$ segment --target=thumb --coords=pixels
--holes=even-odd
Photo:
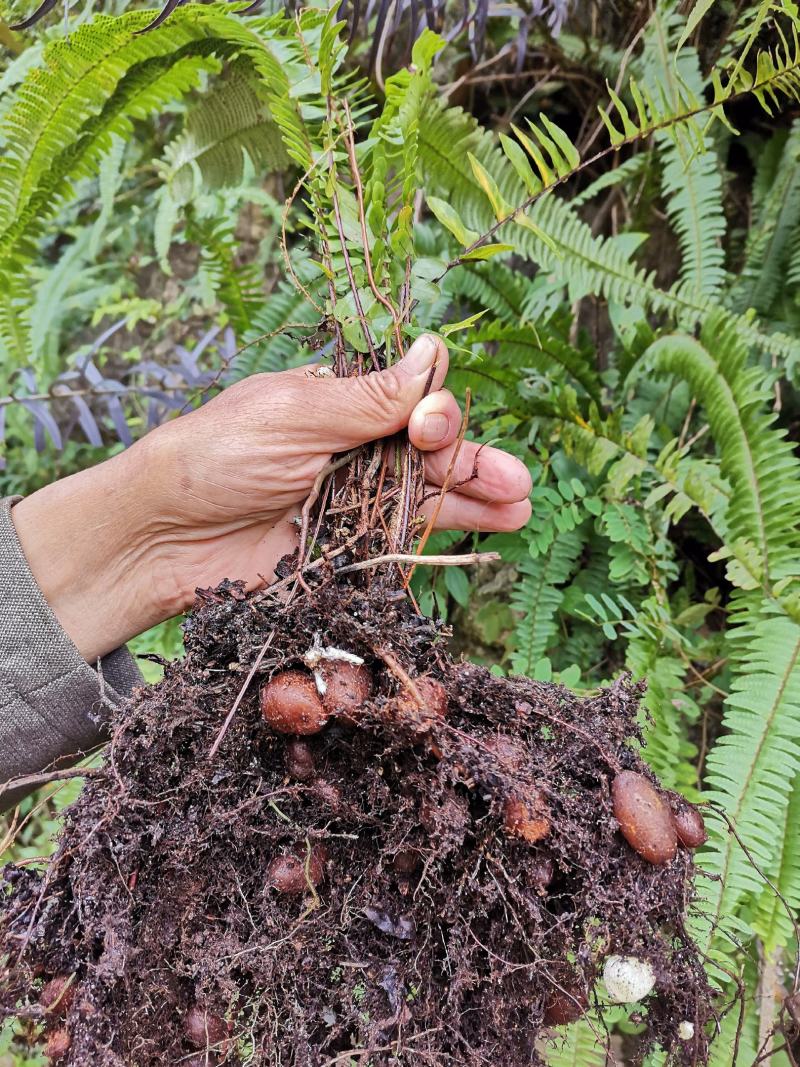
[[[341,451],[372,440],[392,435],[407,426],[413,409],[424,396],[441,388],[448,370],[448,355],[446,346],[441,339],[431,334],[425,334],[416,339],[402,359],[387,369],[357,377],[337,379],[333,378],[322,379],[325,389],[322,408],[316,428],[320,436],[325,436],[330,451]]]

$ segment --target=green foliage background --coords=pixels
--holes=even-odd
[[[232,327],[243,350],[228,367],[228,379],[308,360],[301,340],[318,332],[321,306],[357,348],[367,343],[350,299],[330,299],[320,248],[339,276],[348,251],[375,341],[388,340],[392,323],[370,293],[338,113],[322,105],[347,99],[358,131],[372,266],[381,285],[396,295],[408,278],[416,330],[440,329],[452,347],[452,389],[472,391],[472,433],[520,455],[533,472],[533,518],[520,534],[433,537],[430,551],[472,544],[501,551],[503,564],[470,576],[456,567],[415,578],[423,609],[451,617],[457,647],[494,668],[590,689],[624,670],[648,679],[645,756],[667,786],[722,808],[747,848],[748,857],[713,808],[691,919],[721,993],[714,1067],[734,1063],[736,978],[744,982],[745,1008],[736,1062],[789,1064],[777,1026],[798,950],[791,916],[800,905],[800,485],[798,399],[800,240],[800,19],[795,4],[658,1],[651,10],[637,4],[576,8],[557,39],[542,25],[530,34],[514,68],[514,22],[501,12],[489,20],[485,66],[473,64],[464,35],[449,46],[425,32],[409,57],[390,41],[379,80],[367,68],[368,33],[348,47],[333,11],[310,7],[295,20],[268,14],[242,20],[228,3],[182,6],[156,32],[137,34],[153,15],[120,2],[112,15],[76,10],[69,20],[16,37],[0,22],[5,51],[0,80],[0,398],[17,394],[29,368],[45,391],[113,320],[126,324],[95,356],[104,372],[130,382],[124,409],[135,434],[146,431],[146,366],[163,363],[213,323]],[[65,399],[50,404],[66,443],[35,452],[30,408],[7,401],[1,493],[24,493],[121,447],[102,401],[88,393],[103,443],[86,444]],[[28,858],[45,853],[70,787],[25,801],[12,854]],[[547,1053],[553,1066],[607,1062],[590,1022],[561,1033]],[[139,651],[178,655],[179,629],[175,621],[137,640]],[[619,1056],[634,1048],[636,1027],[620,1017],[613,1042]],[[330,226],[334,195],[342,202],[347,249]],[[292,284],[280,249],[283,222],[289,263],[304,289]],[[282,208],[301,174],[306,194]],[[209,370],[220,369],[213,346],[203,357]]]

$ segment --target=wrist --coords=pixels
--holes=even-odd
[[[36,582],[59,622],[86,661],[93,662],[166,617],[149,580],[149,565],[152,549],[146,518],[147,488],[142,482],[142,466],[132,452],[124,452],[97,466],[47,486],[21,501],[11,510],[18,537]]]

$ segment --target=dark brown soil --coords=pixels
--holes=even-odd
[[[691,893],[692,855],[683,849],[665,866],[649,865],[623,840],[613,816],[609,786],[620,767],[648,773],[636,752],[638,688],[622,680],[585,701],[556,685],[495,677],[482,668],[450,662],[443,634],[411,610],[405,597],[330,583],[286,607],[267,594],[244,596],[235,584],[204,595],[186,626],[187,658],[168,666],[162,684],[143,690],[116,722],[104,765],[68,812],[56,858],[46,870],[6,867],[0,931],[6,968],[2,989],[3,1014],[29,1020],[25,1031],[69,1049],[54,1062],[83,1067],[249,1064],[279,1067],[540,1064],[547,1023],[595,1000],[593,988],[607,954],[632,954],[652,962],[657,987],[641,1008],[643,1049],[658,1041],[679,1064],[704,1064],[712,998],[700,960],[682,925]],[[295,778],[287,774],[287,738],[273,733],[259,716],[258,687],[280,667],[302,668],[301,655],[316,642],[363,656],[373,673],[374,692],[356,728],[335,721],[310,739],[314,768],[294,750]],[[446,720],[419,710],[409,698],[409,682],[425,673],[443,681],[450,699]],[[215,757],[208,754],[259,650],[274,630],[273,641]],[[48,979],[71,975],[74,992],[46,1017],[38,999]],[[525,798],[547,833],[530,844],[506,807]],[[694,1039],[678,1038],[681,1021],[694,1023]]]

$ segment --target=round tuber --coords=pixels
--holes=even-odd
[[[68,1012],[74,1000],[75,994],[75,987],[72,981],[72,975],[63,975],[55,977],[45,984],[39,998],[39,1003],[49,1015],[58,1018],[64,1017]]]
[[[506,831],[511,835],[519,837],[532,844],[537,842],[549,834],[551,827],[547,817],[549,813],[546,803],[538,790],[532,790],[524,800],[512,796],[506,800],[503,807],[504,823]]]
[[[518,772],[524,769],[528,761],[528,755],[523,744],[504,734],[497,734],[485,741],[485,746],[504,768],[513,772]]]
[[[221,1044],[229,1035],[230,1030],[229,1025],[222,1017],[206,1011],[196,1004],[187,1012],[184,1022],[185,1033],[188,1042],[196,1048],[205,1048]]]
[[[706,842],[708,836],[702,815],[698,809],[677,793],[670,793],[669,798],[673,821],[678,840],[686,849],[696,849]]]
[[[45,1050],[45,1054],[51,1061],[55,1063],[63,1059],[68,1053],[71,1047],[71,1034],[65,1029],[59,1029],[54,1031],[49,1035]]]
[[[568,1024],[577,1020],[584,1014],[588,1006],[588,998],[586,992],[579,983],[577,974],[565,965],[556,965],[552,979],[555,983],[548,993],[544,1008],[544,1020],[547,1025],[555,1026]]]
[[[643,774],[631,771],[622,771],[616,775],[612,785],[613,811],[623,835],[632,848],[648,862],[658,865],[669,863],[677,853],[677,835],[670,806],[666,800]]]
[[[318,672],[324,684],[322,700],[325,709],[329,715],[335,716],[341,721],[352,726],[357,725],[360,709],[372,694],[373,684],[371,672],[365,664],[358,664],[342,661],[331,660],[321,662]]]
[[[393,858],[393,866],[396,872],[402,875],[409,875],[414,873],[420,864],[420,857],[418,852],[413,849],[407,848],[396,853]]]
[[[269,887],[285,894],[300,894],[320,884],[325,876],[325,865],[327,858],[327,853],[323,846],[313,846],[309,855],[286,854],[273,858],[267,867],[266,882]]]
[[[300,781],[308,781],[314,777],[316,769],[313,752],[307,742],[297,739],[292,739],[286,743],[285,754],[286,771],[291,778]]]
[[[327,722],[328,716],[313,680],[309,675],[297,670],[287,670],[276,674],[261,690],[260,697],[261,711],[264,719],[277,733],[309,735],[319,733]]]
[[[409,688],[403,688],[398,696],[399,711],[407,726],[418,736],[422,736],[430,730],[434,721],[446,719],[448,711],[448,702],[447,691],[441,682],[429,675],[421,675],[412,679],[419,701]]]

